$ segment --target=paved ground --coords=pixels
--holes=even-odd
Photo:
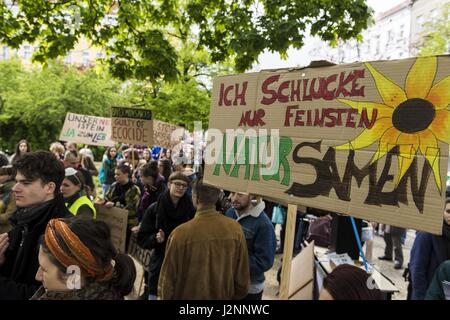
[[[389,278],[400,291],[400,292],[393,295],[392,299],[397,300],[405,300],[407,295],[407,289],[408,283],[404,281],[402,276],[404,269],[400,270],[396,270],[393,268],[394,264],[393,262],[381,261],[376,258],[384,255],[385,242],[381,236],[375,236],[373,248],[373,258],[371,262],[375,264],[378,270],[380,270],[385,276]],[[278,299],[278,293],[279,287],[276,279],[276,275],[281,263],[281,254],[277,254],[273,268],[266,273],[266,287],[264,292],[263,299],[269,300]],[[405,266],[409,260],[410,252],[414,239],[415,231],[409,229],[404,247],[403,248]],[[277,235],[279,232],[277,228]]]

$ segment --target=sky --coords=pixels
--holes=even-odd
[[[308,65],[312,59],[311,58],[308,51],[309,51],[306,44],[301,50],[296,50],[292,49],[288,50],[288,60],[282,60],[278,53],[274,53],[266,52],[259,56],[259,64],[254,66],[250,71],[258,71],[262,69],[267,69],[282,68],[304,66]],[[376,14],[387,11],[406,0],[367,0],[368,5],[374,9]]]

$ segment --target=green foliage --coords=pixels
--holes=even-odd
[[[129,81],[124,83],[114,79],[104,71],[92,69],[82,71],[56,63],[51,63],[45,68],[35,67],[27,70],[18,60],[0,61],[0,150],[8,150],[12,153],[16,143],[24,138],[30,141],[33,149],[48,149],[50,143],[58,139],[67,112],[103,116],[109,116],[111,105],[128,105],[139,104],[154,111],[154,118],[176,124],[182,124],[193,130],[194,121],[202,121],[205,127],[207,125],[210,102],[209,91],[196,79],[194,71],[186,73],[185,81],[176,81],[172,83],[160,83],[156,95],[152,85],[142,81]],[[101,159],[105,148],[92,148],[97,160]],[[196,64],[192,63],[193,71],[201,67]],[[221,72],[221,68],[217,67],[210,72]],[[192,60],[202,60],[202,58],[193,55]]]
[[[161,91],[156,98],[151,98],[147,100],[149,104],[154,111],[154,118],[176,124],[184,125],[188,129],[192,131],[194,128],[194,121],[201,121],[205,129],[208,125],[208,120],[210,104],[210,98],[207,91],[199,89],[197,82],[193,80],[191,80],[180,85],[180,83],[166,85]]]
[[[224,62],[231,58],[238,72],[243,72],[251,66],[265,49],[286,56],[289,47],[300,48],[304,45],[304,32],[310,28],[310,33],[332,43],[339,39],[346,40],[357,37],[366,26],[371,13],[364,0],[304,0],[300,1],[284,0],[160,0],[148,1],[126,0],[67,0],[63,1],[33,0],[18,0],[19,9],[16,13],[2,1],[0,5],[0,41],[16,48],[25,42],[38,44],[38,50],[32,59],[44,63],[50,59],[66,55],[82,36],[87,39],[94,45],[103,48],[107,55],[105,61],[113,75],[122,79],[133,78],[150,82],[156,87],[159,80],[172,81],[180,75],[178,53],[169,37],[174,30],[183,41],[188,33],[195,33],[198,37],[195,43],[196,49],[208,51],[212,63]],[[114,13],[117,21],[110,23],[104,22],[110,13]]]
[[[441,15],[436,19],[432,21],[425,23],[423,32],[421,34],[421,41],[419,42],[420,56],[437,55],[448,54],[450,51],[450,22],[449,18],[450,10],[450,2],[441,7]]]
[[[0,148],[12,150],[18,141],[25,138],[30,141],[33,149],[48,149],[50,143],[57,140],[67,112],[104,116],[108,116],[110,105],[119,103],[128,104],[127,98],[121,94],[121,83],[105,74],[97,74],[94,69],[82,72],[62,65],[51,63],[46,69],[36,68],[26,70],[19,61],[0,61],[0,98],[2,102],[0,112]]]

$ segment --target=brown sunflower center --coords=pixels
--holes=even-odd
[[[403,102],[395,109],[393,113],[392,120],[394,127],[400,131],[406,133],[413,133],[421,131],[429,127],[433,120],[436,112],[433,104],[426,100],[418,98],[412,98],[414,99],[409,99]]]

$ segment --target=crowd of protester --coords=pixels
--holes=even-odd
[[[135,265],[128,255],[118,253],[112,242],[109,227],[103,222],[96,220],[97,213],[94,204],[107,208],[118,207],[128,211],[126,248],[133,234],[139,246],[152,252],[148,269],[145,273],[146,285],[141,299],[233,299],[262,300],[265,287],[265,273],[273,267],[276,254],[282,252],[286,219],[278,220],[277,216],[285,214],[286,208],[255,195],[226,191],[202,183],[202,170],[196,169],[189,163],[177,161],[171,150],[157,147],[147,148],[124,145],[107,148],[97,168],[92,150],[86,147],[78,151],[77,144],[54,142],[49,147],[49,151],[32,151],[27,140],[20,140],[12,157],[0,153],[0,299],[62,300],[67,299],[124,299],[132,290],[136,275]],[[445,299],[448,295],[450,247],[450,198],[447,198],[443,215],[444,225],[441,237],[418,231],[416,235],[409,265],[409,299]],[[324,280],[319,299],[348,300],[382,299],[380,290],[366,286],[368,274],[360,268],[345,265],[336,267]],[[312,212],[323,230],[330,227],[330,214],[309,208],[307,212],[297,212],[294,255],[302,249],[303,240],[310,240],[316,235],[304,225],[305,217]],[[403,231],[390,226],[385,226],[378,231],[384,231],[386,250],[381,260],[392,260],[395,251],[395,269],[401,269],[404,264],[401,243]],[[281,242],[277,250],[276,223],[281,223]]]

